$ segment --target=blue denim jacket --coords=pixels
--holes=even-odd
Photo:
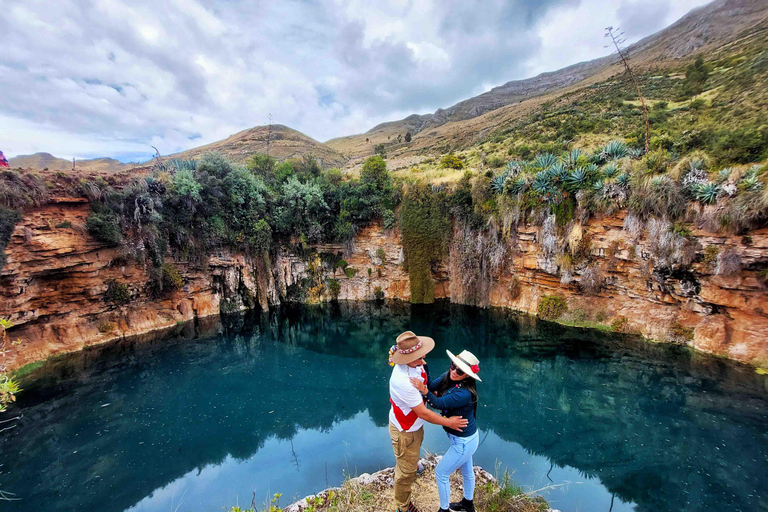
[[[477,432],[477,428],[474,410],[475,406],[470,391],[460,384],[451,388],[440,397],[438,397],[433,394],[437,389],[440,382],[448,372],[433,380],[429,378],[427,387],[429,391],[425,397],[430,406],[441,411],[443,417],[461,416],[468,420],[468,424],[461,432],[443,427],[447,433],[460,437],[468,437]]]

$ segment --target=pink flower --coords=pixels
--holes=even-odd
[[[473,373],[479,373],[479,365],[475,364],[476,365],[473,365],[469,368],[471,369]]]

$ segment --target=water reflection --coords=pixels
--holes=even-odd
[[[432,334],[440,348],[471,348],[483,361],[482,407],[478,413],[479,424],[488,434],[478,453],[477,462],[491,469],[497,459],[516,470],[517,481],[539,489],[551,483],[581,482],[549,491],[550,500],[561,510],[607,510],[614,495],[613,510],[761,510],[767,498],[768,422],[766,379],[745,367],[679,349],[557,326],[496,309],[487,310],[442,304],[428,307],[343,303],[330,306],[285,308],[270,313],[228,318],[225,322],[183,327],[160,342],[132,341],[94,348],[51,362],[24,383],[27,391],[20,397],[21,425],[0,439],[3,468],[0,486],[25,498],[5,507],[9,510],[166,510],[184,500],[179,510],[214,510],[233,503],[249,504],[254,489],[260,501],[271,491],[301,496],[340,482],[343,471],[372,471],[392,464],[386,429],[388,408],[386,351],[394,336],[406,329]],[[427,431],[427,448],[438,452],[446,448],[439,428]],[[449,364],[443,350],[436,350],[430,365],[440,368]]]

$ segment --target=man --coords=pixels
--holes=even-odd
[[[419,512],[411,500],[412,487],[417,475],[419,455],[424,434],[423,425],[424,421],[461,431],[467,424],[467,420],[459,416],[445,418],[427,408],[421,394],[410,382],[411,377],[421,378],[426,384],[428,377],[424,358],[434,347],[436,342],[432,338],[416,335],[409,330],[397,337],[397,345],[392,347],[390,361],[394,366],[389,384],[391,408],[389,416],[389,429],[396,461],[394,485],[395,500],[398,512]]]
[[[4,167],[9,168],[10,166],[8,161],[1,151],[0,152],[0,167]]]

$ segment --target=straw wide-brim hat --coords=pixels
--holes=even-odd
[[[466,374],[478,381],[482,381],[477,374],[479,371],[479,361],[470,351],[465,350],[456,356],[448,350],[445,351],[454,364]]]
[[[418,336],[410,331],[406,331],[398,336],[396,342],[397,350],[392,354],[391,361],[395,364],[407,364],[423,357],[435,347],[435,343],[433,339],[425,336]]]

